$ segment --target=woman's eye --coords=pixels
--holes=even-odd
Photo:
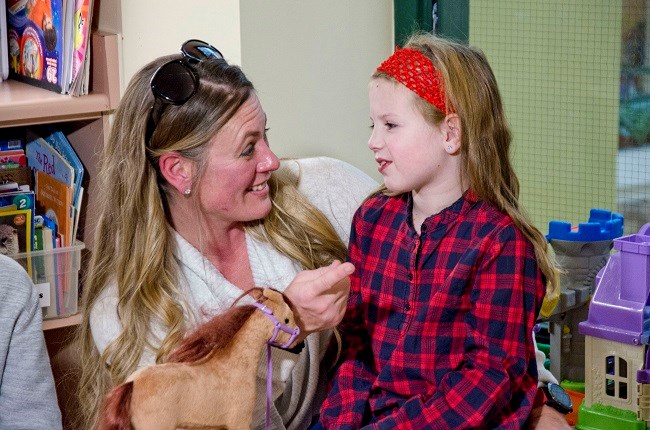
[[[388,130],[392,129],[396,127],[396,124],[392,123],[386,123],[385,125]]]
[[[371,128],[369,129],[374,129],[374,123],[371,123],[369,127]]]
[[[241,156],[247,157],[252,155],[254,151],[255,147],[255,145],[254,144],[250,144],[248,145],[247,145],[243,152],[242,151]]]

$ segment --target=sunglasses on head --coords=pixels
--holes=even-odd
[[[168,104],[181,105],[188,101],[198,90],[199,76],[191,65],[210,59],[223,59],[223,56],[219,50],[207,43],[196,39],[192,39],[185,42],[180,48],[184,58],[172,60],[160,66],[153,75],[150,84],[155,100],[149,116],[144,142],[148,145],[164,109]]]

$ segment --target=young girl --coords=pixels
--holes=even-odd
[[[511,139],[494,75],[484,55],[475,49],[428,35],[416,36],[379,66],[368,87],[373,131],[368,143],[386,185],[362,205],[353,219],[348,258],[355,265],[348,308],[342,330],[349,344],[321,412],[321,424],[326,428],[429,428],[521,428],[531,410],[537,387],[535,352],[531,333],[547,287],[550,292],[555,288],[554,271],[543,235],[524,216],[518,203],[519,183],[508,156]]]

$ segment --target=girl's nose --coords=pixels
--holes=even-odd
[[[381,144],[381,140],[376,134],[374,128],[368,141],[368,146],[370,150],[375,151],[379,149]]]

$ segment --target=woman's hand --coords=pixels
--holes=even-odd
[[[304,339],[310,333],[321,330],[335,327],[343,319],[349,293],[350,281],[348,277],[354,270],[354,266],[350,262],[342,263],[335,260],[331,265],[313,270],[306,270],[299,273],[284,292],[294,312],[301,331],[300,340]]]
[[[540,430],[569,430],[573,428],[566,422],[566,416],[549,406],[545,405],[533,409],[526,423],[525,429],[529,430],[533,429]]]

